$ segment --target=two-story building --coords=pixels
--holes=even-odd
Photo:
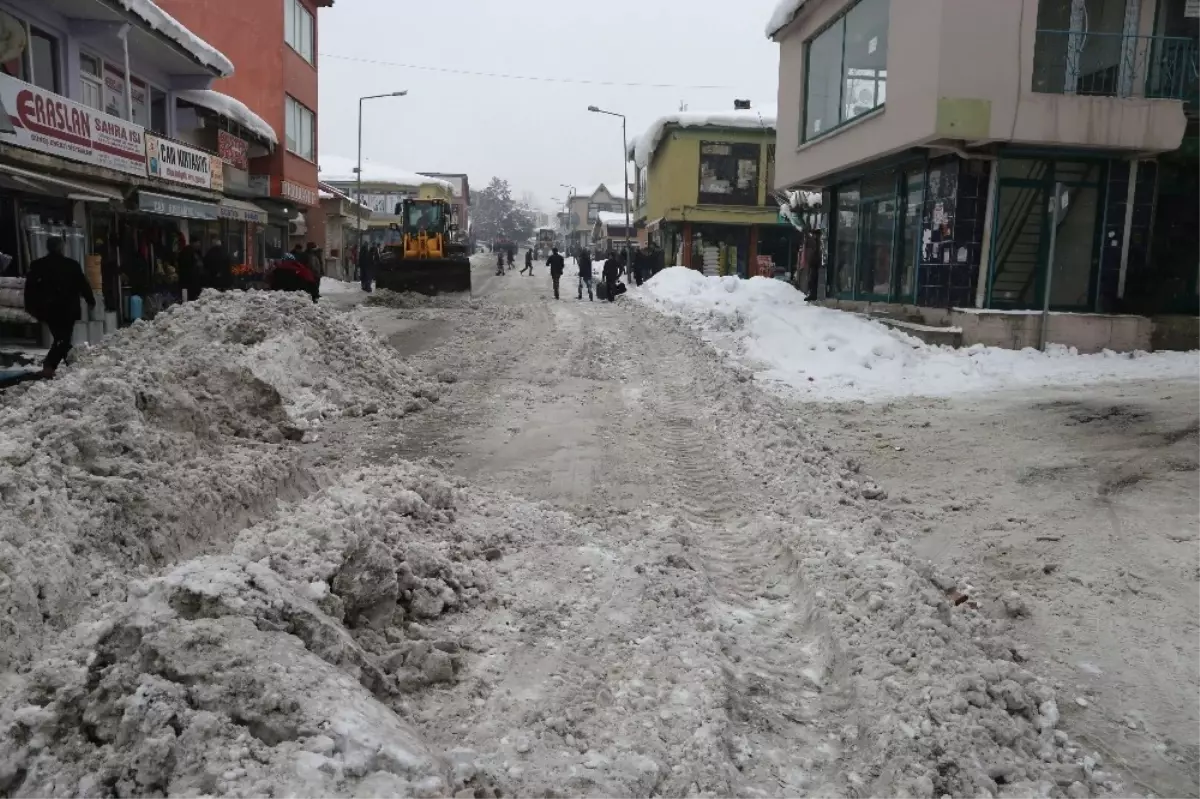
[[[829,215],[824,292],[841,301],[914,304],[922,307],[1030,310],[1048,306],[1061,311],[1150,313],[1197,307],[1197,148],[1179,152],[1187,128],[1196,135],[1194,111],[1197,87],[1197,10],[1194,2],[1168,0],[783,0],[767,31],[780,45],[776,187],[820,189]],[[1161,186],[1173,185],[1172,207],[1163,209]],[[1155,236],[1169,222],[1178,233]]]
[[[590,246],[592,232],[601,212],[624,213],[625,209],[624,193],[620,183],[616,184],[617,194],[604,183],[593,187],[589,186],[575,192],[567,199],[568,227],[565,237],[566,245],[571,252]]]
[[[85,264],[103,296],[107,315],[95,322],[110,326],[128,316],[127,297],[138,295],[147,314],[182,297],[177,257],[183,244],[199,238],[202,245],[223,244],[239,267],[255,262],[257,237],[247,227],[266,218],[262,209],[224,193],[225,163],[217,154],[218,131],[241,131],[239,124],[208,111],[197,112],[189,97],[207,92],[213,80],[234,73],[231,60],[151,2],[122,3],[105,0],[2,0],[0,8],[0,250],[13,258],[5,273],[21,276],[31,261],[45,253],[45,240],[52,235],[64,236],[71,254]],[[269,153],[271,140],[254,133],[255,146]]]
[[[719,112],[684,111],[663,116],[632,144],[629,154],[635,165],[635,220],[647,231],[649,240],[663,249],[667,263],[688,266],[713,274],[786,274],[794,268],[799,246],[799,233],[779,215],[779,206],[769,191],[775,153],[775,109],[737,108]]]
[[[333,6],[333,0],[158,0],[172,15],[229,56],[238,66],[237,72],[218,81],[213,88],[235,99],[279,133],[282,145],[264,153],[255,152],[247,160],[248,184],[256,203],[270,211],[273,230],[290,234],[285,246],[311,240],[324,249],[324,219],[320,212],[317,166],[318,140],[318,9]],[[297,220],[297,213],[306,215],[315,211],[313,220]]]

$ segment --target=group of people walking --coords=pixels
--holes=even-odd
[[[593,262],[589,253],[581,248],[576,254],[575,258],[578,269],[577,299],[582,300],[585,288],[590,302],[594,300],[593,287],[594,283],[593,270]],[[604,262],[601,276],[605,285],[604,298],[611,302],[625,290],[619,279],[621,275],[619,264],[611,257]],[[565,259],[555,246],[546,262],[550,270],[555,299],[560,299],[560,282],[565,269]],[[530,274],[532,274],[532,262],[527,258]]]

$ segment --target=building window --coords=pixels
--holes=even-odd
[[[286,99],[286,144],[288,151],[310,161],[315,161],[314,142],[314,113],[289,95]]]
[[[861,0],[807,43],[803,134],[805,140],[810,140],[840,125],[883,105],[886,99],[887,63],[887,39],[889,16],[889,0]]]
[[[56,38],[35,27],[31,26],[29,30],[29,57],[32,68],[31,82],[40,87],[52,92],[61,93],[61,82],[60,78],[58,42]]]
[[[767,144],[767,151],[766,174],[766,188],[768,193],[772,192],[776,189],[774,185],[775,173],[776,149],[776,144]],[[771,204],[768,200],[768,205]]]
[[[699,183],[699,204],[754,206],[758,204],[760,144],[739,144],[701,141],[700,146]]]
[[[150,130],[163,135],[167,135],[167,93],[151,85],[150,90]]]
[[[58,42],[57,38],[36,27],[20,22],[16,23],[23,28],[29,45],[10,60],[0,65],[0,71],[6,74],[56,93],[62,93]]]
[[[89,54],[81,52],[79,56],[81,85],[81,100],[84,105],[99,111],[104,111],[104,86],[101,60]]]
[[[284,0],[285,10],[285,39],[287,44],[307,61],[313,64],[313,57],[314,23],[312,15],[303,5],[300,0]]]

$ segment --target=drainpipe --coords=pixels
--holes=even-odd
[[[1136,158],[1130,161],[1125,213],[1123,228],[1120,263],[1117,292],[1117,299],[1123,299],[1125,291],[1132,224],[1136,191],[1136,185],[1140,161]]]
[[[128,42],[128,35],[132,26],[128,23],[124,23],[118,31],[118,36],[121,40],[123,52],[124,80],[126,113],[127,113],[126,120],[132,123],[132,77],[130,69],[130,64]]]
[[[980,251],[980,262],[977,280],[975,303],[975,308],[983,308],[988,294],[987,290],[990,273],[990,266],[993,232],[998,202],[998,190],[999,166],[997,162],[991,164],[987,189],[987,199]]]

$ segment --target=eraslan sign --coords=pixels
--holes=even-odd
[[[172,182],[205,189],[211,188],[212,182],[211,156],[204,151],[148,134],[146,134],[147,171],[149,176]]]
[[[10,116],[14,131],[10,133],[0,133],[0,141],[19,147],[54,155],[74,161],[107,168],[138,176],[146,176],[146,161],[144,128],[69,100],[62,96],[0,73],[0,100]]]

